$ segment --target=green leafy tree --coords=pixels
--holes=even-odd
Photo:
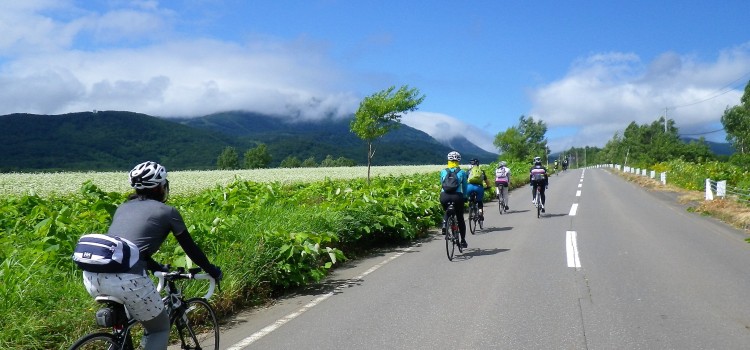
[[[503,154],[504,158],[522,161],[528,160],[536,156],[546,157],[548,153],[547,140],[545,137],[547,130],[546,124],[541,120],[535,122],[533,117],[527,117],[522,115],[519,119],[518,125],[510,127],[503,132],[497,134],[493,143]]]
[[[297,157],[293,156],[288,156],[280,163],[280,167],[283,168],[297,168],[302,166],[302,163]]]
[[[221,170],[230,170],[239,169],[239,157],[237,152],[234,147],[228,146],[222,152],[219,156],[217,160],[217,168]]]
[[[419,104],[424,100],[425,96],[420,96],[419,90],[415,88],[410,89],[405,85],[395,91],[395,85],[365,98],[361,102],[350,125],[350,129],[354,133],[361,139],[367,142],[367,176],[368,184],[370,181],[371,166],[375,151],[373,145],[374,141],[401,125],[401,120],[402,114],[416,110]]]
[[[318,165],[315,160],[313,156],[311,156],[304,160],[301,165],[303,167],[309,167],[307,168],[313,167],[317,167]]]
[[[725,109],[721,121],[727,134],[726,140],[731,143],[735,150],[741,155],[750,153],[750,80],[745,88],[744,93],[740,100],[742,104]]]
[[[259,169],[268,167],[272,159],[267,147],[265,144],[261,143],[257,147],[249,149],[244,156],[244,164],[246,169]]]

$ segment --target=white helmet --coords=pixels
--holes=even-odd
[[[538,156],[534,158],[534,162],[536,163],[537,162],[541,162],[541,157],[538,157]]]
[[[506,167],[507,165],[508,164],[504,161],[501,161],[499,164],[500,167]]]
[[[134,167],[129,173],[131,187],[138,189],[154,188],[167,182],[167,173],[165,168],[161,165],[152,161],[146,161]]]
[[[461,155],[456,151],[450,151],[452,152],[448,153],[447,158],[449,161],[460,161],[461,159]]]

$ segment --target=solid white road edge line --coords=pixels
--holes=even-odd
[[[272,332],[288,322],[324,301],[334,295],[334,293],[346,285],[342,285],[337,287],[332,291],[321,296],[313,300],[298,310],[278,320],[230,347],[226,350],[241,350],[250,345],[264,336]],[[403,251],[392,256],[372,267],[354,279],[355,280],[361,280],[366,276],[393,260],[401,256],[412,249],[412,247],[408,247]]]
[[[571,216],[575,216],[577,211],[578,205],[578,203],[573,203],[575,204],[572,204],[569,214]]]
[[[581,267],[579,258],[578,254],[577,243],[577,235],[576,231],[566,231],[566,243],[567,261],[568,267],[573,267],[577,269]]]

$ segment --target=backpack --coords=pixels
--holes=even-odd
[[[79,268],[85,271],[103,273],[114,273],[125,272],[131,269],[139,260],[140,253],[138,247],[132,242],[126,239],[116,236],[112,237],[104,234],[90,233],[80,237],[76,245],[72,258]]]
[[[472,184],[479,185],[483,184],[482,183],[482,171],[477,165],[470,170],[469,178],[468,176],[468,182]]]
[[[496,175],[496,182],[504,183],[508,183],[507,168],[505,167],[500,167],[502,168],[497,168],[495,173]]]
[[[531,172],[531,181],[534,182],[540,183],[544,181],[545,180],[546,172],[541,168],[534,168]]]
[[[441,184],[443,190],[447,193],[456,193],[459,187],[460,183],[457,174],[460,170],[460,168],[454,172],[450,168],[446,168],[447,172],[446,176],[443,179]]]

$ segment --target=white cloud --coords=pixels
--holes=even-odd
[[[0,98],[0,114],[23,112],[53,114],[91,110],[126,110],[160,116],[198,116],[226,110],[249,110],[262,113],[312,118],[330,115],[342,116],[352,114],[360,101],[349,86],[352,80],[340,71],[328,60],[324,45],[303,39],[290,42],[268,38],[256,37],[244,45],[202,38],[176,39],[150,44],[151,33],[164,33],[168,23],[162,20],[170,15],[150,2],[138,2],[133,8],[116,10],[101,14],[83,13],[66,22],[39,15],[38,11],[52,5],[45,3],[4,12],[3,18],[14,18],[13,13],[22,15],[29,23],[16,19],[5,26],[14,28],[12,36],[5,31],[0,42],[0,58],[12,51],[22,52],[0,63],[0,89],[10,92]],[[71,49],[77,40],[105,43],[96,50]],[[128,48],[107,48],[106,42],[143,42]]]
[[[468,124],[460,120],[445,114],[420,111],[416,111],[405,114],[402,118],[402,123],[416,129],[421,130],[441,142],[450,140],[457,137],[464,137],[479,147],[489,152],[498,153],[497,149],[493,144],[494,136],[474,126]]]
[[[541,87],[531,94],[533,107],[530,113],[535,119],[539,118],[547,124],[552,135],[555,130],[577,130],[573,133],[550,138],[550,145],[553,151],[582,145],[603,146],[618,131],[622,131],[631,122],[647,125],[666,113],[667,117],[674,120],[681,132],[705,132],[715,130],[725,108],[737,104],[750,75],[750,42],[722,52],[715,62],[699,62],[693,57],[667,52],[645,65],[635,54],[614,53],[594,55],[575,64],[564,78]]]

